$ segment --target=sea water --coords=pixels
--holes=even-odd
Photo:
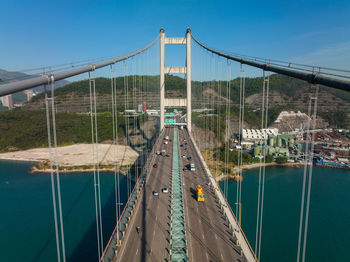
[[[57,261],[56,243],[50,174],[29,174],[28,172],[33,163],[6,161],[0,161],[0,261],[23,261],[40,262]],[[94,182],[92,173],[72,173],[60,175],[64,229],[64,235],[67,261],[98,261],[97,240],[95,213]],[[104,245],[106,245],[115,226],[116,219],[114,182],[115,178],[113,173],[101,173],[101,191],[103,230]],[[128,189],[132,187],[124,176],[119,176],[121,192],[121,211],[127,201]]]
[[[310,204],[310,210],[306,251],[306,261],[350,261],[350,171],[348,170],[314,167],[313,171]],[[265,191],[261,250],[261,261],[274,261],[295,262],[297,257],[298,238],[303,176],[303,168],[273,167],[266,167]],[[255,247],[256,220],[259,174],[259,168],[243,172],[244,179],[242,183],[242,227],[254,251]],[[236,182],[228,180],[228,200],[233,210],[235,210],[236,196]],[[224,190],[224,181],[219,184]]]

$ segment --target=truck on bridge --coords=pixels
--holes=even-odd
[[[196,189],[197,197],[197,201],[200,202],[204,202],[205,198],[204,199],[203,188],[199,185],[198,184]]]

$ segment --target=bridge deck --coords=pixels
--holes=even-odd
[[[171,185],[170,181],[170,177],[172,165],[172,157],[173,140],[172,129],[165,129],[160,139],[164,139],[165,135],[171,137],[171,141],[166,145],[163,143],[159,143],[158,148],[154,151],[160,151],[165,148],[171,157],[159,156],[154,156],[151,166],[155,163],[159,166],[156,168],[151,167],[146,179],[142,195],[137,204],[136,210],[132,217],[117,256],[113,261],[169,261],[170,257],[169,253],[170,243],[170,219],[171,197],[170,193],[162,193],[161,188],[165,187],[170,189]],[[159,191],[159,197],[152,194],[153,190]],[[138,233],[136,227],[141,227]]]
[[[232,236],[232,230],[230,230],[228,223],[225,219],[219,205],[215,200],[215,192],[210,189],[208,185],[209,181],[198,155],[195,150],[187,130],[180,131],[180,140],[184,147],[180,147],[181,155],[187,156],[181,160],[182,167],[190,163],[195,163],[196,171],[191,171],[183,172],[184,182],[184,190],[185,205],[187,236],[189,255],[189,261],[245,261],[245,258],[240,255],[240,249],[236,244],[236,238]],[[205,202],[197,202],[195,196],[196,185],[201,185],[204,192]],[[193,157],[191,161],[186,158],[189,156]],[[186,138],[186,142],[182,141]]]
[[[237,239],[232,236],[232,232],[224,215],[220,208],[220,205],[216,202],[215,193],[208,185],[209,181],[199,157],[195,150],[189,135],[186,129],[178,132],[180,143],[184,145],[180,149],[180,156],[185,155],[186,159],[181,157],[180,164],[181,169],[186,165],[190,163],[194,163],[196,167],[196,171],[192,171],[182,172],[186,235],[187,239],[188,257],[189,261],[247,261],[244,257],[240,255],[240,248],[236,245]],[[114,261],[170,261],[170,255],[169,251],[170,247],[171,199],[171,192],[167,193],[161,193],[161,188],[166,187],[171,189],[171,182],[170,177],[172,165],[173,132],[174,128],[165,128],[161,138],[162,140],[168,134],[171,140],[167,146],[160,142],[156,151],[166,148],[171,157],[157,156],[151,161],[158,164],[158,168],[151,168],[147,176],[143,192],[142,198],[139,199],[136,210],[132,217],[118,254]],[[205,196],[205,202],[200,203],[195,200],[195,187],[199,184],[203,187]],[[158,190],[160,196],[153,196],[152,190]],[[138,234],[136,228],[138,226],[141,228]],[[192,157],[192,161],[188,161],[188,156]],[[182,141],[186,138],[186,142]]]

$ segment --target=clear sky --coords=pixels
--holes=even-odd
[[[144,46],[156,37],[160,28],[164,27],[167,36],[184,36],[187,27],[191,28],[193,34],[204,43],[217,49],[256,56],[326,66],[332,66],[350,69],[350,1],[325,0],[311,1],[290,0],[266,1],[249,0],[243,1],[171,0],[156,1],[116,0],[112,1],[106,0],[95,1],[83,0],[36,1],[16,0],[0,0],[1,13],[0,18],[0,68],[11,71],[95,58],[99,57],[124,54]],[[169,54],[169,58],[177,59],[177,55]]]

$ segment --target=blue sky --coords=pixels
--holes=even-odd
[[[0,31],[0,68],[12,71],[41,66],[65,63],[104,56],[121,55],[142,47],[153,40],[158,33],[160,28],[164,27],[167,36],[184,36],[187,27],[189,26],[196,37],[209,46],[222,50],[262,57],[326,66],[330,66],[350,69],[350,1],[298,1],[228,1],[186,0],[140,1],[132,0],[124,1],[118,0],[112,1],[102,0],[98,1],[80,0],[62,1],[49,1],[1,0]],[[184,63],[184,57],[176,54],[183,51],[180,47],[177,51],[167,50],[167,63],[179,64]]]

